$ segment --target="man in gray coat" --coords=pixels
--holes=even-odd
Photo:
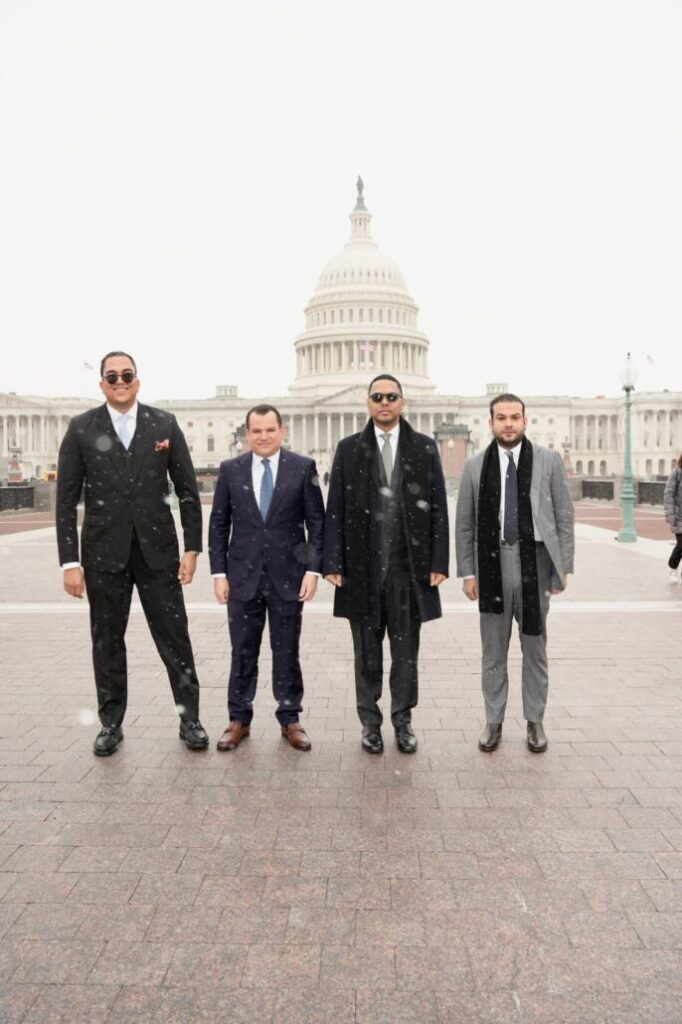
[[[486,450],[466,461],[459,489],[456,519],[457,576],[463,577],[463,591],[470,600],[479,600],[482,653],[482,685],[487,723],[478,743],[481,751],[492,752],[500,742],[508,694],[507,658],[513,620],[519,625],[522,654],[522,696],[529,751],[540,753],[548,748],[542,722],[548,693],[548,669],[546,649],[546,620],[551,596],[566,588],[567,574],[573,572],[574,542],[574,514],[562,458],[556,451],[532,445],[524,433],[527,425],[524,402],[514,394],[501,394],[491,400],[489,425],[494,438]]]

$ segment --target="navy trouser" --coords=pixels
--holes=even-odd
[[[230,597],[227,606],[229,631],[232,648],[231,669],[228,687],[228,708],[230,720],[236,720],[248,725],[253,717],[253,706],[258,680],[258,662],[262,637],[267,612],[273,664],[272,669],[273,694],[277,704],[276,716],[281,725],[297,722],[302,709],[303,683],[299,657],[299,644],[302,620],[302,602],[298,600],[283,600],[267,575],[263,570],[256,594],[251,600],[243,601]]]

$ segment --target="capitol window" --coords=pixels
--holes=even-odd
[[[358,319],[361,323],[364,319],[364,311],[361,307],[358,310]]]

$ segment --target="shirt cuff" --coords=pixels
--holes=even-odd
[[[320,577],[322,573],[310,570],[306,570],[305,574],[312,575],[316,577]]]
[[[476,578],[475,575],[467,575],[463,577],[463,580],[475,579]]]
[[[74,568],[81,568],[81,563],[76,561],[77,562],[73,562],[63,563],[60,567],[65,571]]]
[[[212,578],[217,579],[225,579],[227,578],[226,573],[222,572],[224,573],[212,573]]]

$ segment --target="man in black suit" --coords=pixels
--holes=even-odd
[[[354,645],[357,710],[362,724],[362,747],[370,753],[381,753],[384,744],[381,733],[382,715],[378,703],[382,690],[382,642],[387,631],[391,649],[391,717],[399,750],[408,754],[417,750],[417,740],[411,725],[411,712],[418,700],[418,650],[421,623],[441,616],[438,586],[447,578],[449,565],[448,515],[444,479],[435,440],[414,431],[401,414],[404,404],[401,385],[395,376],[385,373],[370,381],[368,403],[370,418],[363,432],[342,439],[336,450],[329,483],[323,573],[335,587],[334,615],[349,618]]]
[[[100,386],[107,403],[73,418],[60,446],[57,488],[57,539],[66,592],[76,598],[88,597],[99,715],[102,727],[93,745],[95,755],[112,755],[123,738],[122,724],[127,704],[127,668],[125,638],[133,587],[135,583],[153,639],[167,670],[180,721],[180,738],[193,750],[206,749],[209,740],[199,720],[199,690],[181,586],[191,583],[202,544],[202,514],[197,484],[187,444],[173,414],[136,402],[140,384],[134,360],[124,352],[111,352],[102,361]],[[169,505],[169,476],[179,501],[186,553],[180,558],[176,531]],[[77,505],[83,493],[85,506],[80,557],[77,524]]]
[[[267,610],[273,661],[272,683],[282,735],[297,749],[307,751],[312,745],[298,719],[302,710],[303,682],[299,659],[302,604],[315,596],[322,560],[325,512],[314,460],[282,449],[285,432],[279,410],[265,403],[248,411],[246,419],[246,437],[251,451],[221,464],[209,526],[209,551],[216,601],[227,605],[232,654],[228,693],[229,724],[217,744],[220,751],[234,750],[249,733],[258,676],[258,659]]]

